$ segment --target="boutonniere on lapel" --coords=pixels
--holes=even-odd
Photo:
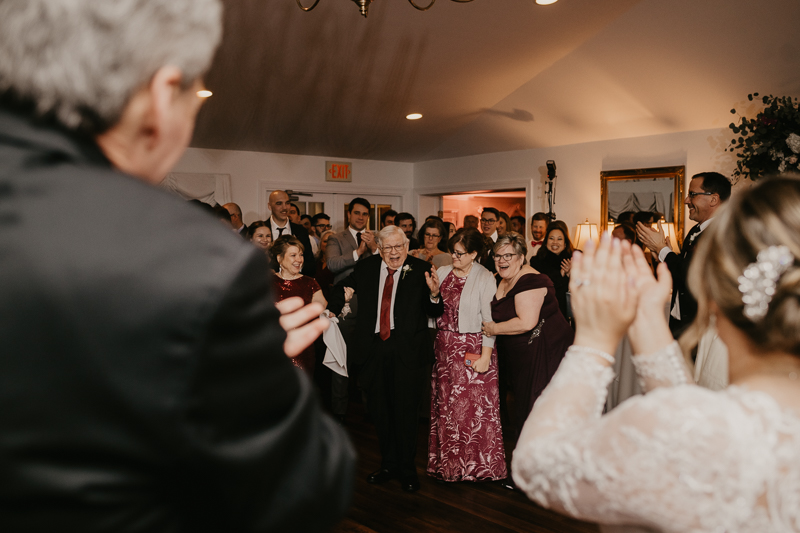
[[[409,272],[413,270],[412,269],[410,265],[404,265],[401,271],[401,280],[404,279],[405,275]]]
[[[689,244],[692,246],[696,238],[698,238],[701,233],[701,231],[698,231],[689,237]]]

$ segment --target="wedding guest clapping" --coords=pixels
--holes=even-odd
[[[436,359],[432,375],[431,420],[427,473],[435,478],[446,481],[469,481],[506,479],[507,475],[502,431],[500,425],[497,360],[494,337],[480,334],[482,321],[491,321],[491,303],[496,289],[493,274],[475,261],[483,253],[484,239],[476,229],[459,230],[448,244],[452,257],[452,266],[445,266],[437,270],[445,313],[437,319],[438,331],[434,347]],[[464,358],[469,354],[474,355],[468,363]]]
[[[446,230],[443,223],[437,219],[430,219],[424,223],[419,232],[419,239],[424,246],[408,254],[428,262],[439,268],[453,263],[449,253],[442,251],[440,243],[448,241],[445,235]]]
[[[568,228],[563,221],[557,220],[549,223],[544,240],[544,244],[530,262],[531,267],[548,276],[553,283],[560,310],[565,317],[569,317],[567,302],[567,297],[570,275],[572,253],[574,249],[570,240]]]

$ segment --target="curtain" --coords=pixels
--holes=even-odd
[[[620,213],[627,211],[632,211],[636,212],[643,211],[657,212],[663,214],[668,222],[672,222],[672,210],[667,208],[668,203],[662,192],[654,192],[653,191],[636,193],[624,192],[610,192],[608,198],[608,214],[616,220]]]

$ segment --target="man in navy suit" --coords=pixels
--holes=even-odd
[[[637,223],[637,234],[645,246],[658,254],[659,261],[667,263],[672,278],[673,286],[669,325],[672,335],[677,339],[695,319],[697,312],[697,301],[690,292],[687,284],[689,268],[698,242],[702,233],[710,224],[716,212],[731,195],[731,185],[729,179],[717,172],[705,172],[693,175],[684,203],[689,209],[689,218],[697,223],[687,234],[681,250],[676,253],[670,249],[662,229],[655,230],[641,223]]]
[[[303,253],[304,261],[301,271],[302,274],[313,277],[316,271],[316,265],[311,244],[307,230],[302,225],[293,223],[289,219],[289,210],[290,206],[288,194],[284,191],[280,190],[275,190],[269,195],[268,205],[271,212],[270,221],[273,241],[284,235],[295,235],[304,247]],[[277,269],[278,265],[274,261],[273,268]]]
[[[414,463],[417,431],[417,409],[422,387],[422,373],[426,363],[434,357],[427,318],[440,316],[445,310],[439,294],[439,283],[435,269],[428,263],[408,255],[408,238],[399,226],[388,226],[377,234],[379,254],[358,262],[352,272],[333,288],[328,310],[337,314],[344,305],[344,287],[352,287],[359,299],[359,310],[352,342],[348,354],[348,362],[361,366],[359,382],[366,394],[367,406],[376,427],[382,457],[380,469],[366,478],[369,483],[380,483],[398,478],[404,491],[413,492],[420,488]]]

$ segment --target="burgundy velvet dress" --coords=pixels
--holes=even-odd
[[[294,280],[284,280],[276,274],[272,276],[273,286],[277,302],[291,297],[298,296],[302,298],[305,304],[310,304],[314,293],[320,290],[320,285],[312,278],[304,275]],[[314,345],[312,344],[298,356],[291,359],[293,364],[307,372],[309,376],[313,376],[315,358]]]
[[[481,354],[482,335],[478,333],[458,333],[458,316],[460,297],[467,278],[458,278],[452,272],[442,281],[440,289],[445,308],[444,313],[437,321],[438,331],[434,347],[436,356],[432,374],[431,421],[427,473],[433,477],[446,481],[471,481],[504,479],[508,476],[500,421],[497,364],[497,353],[493,352],[489,369],[484,373],[475,372],[464,364],[465,352]]]
[[[497,335],[498,350],[503,360],[503,370],[506,374],[514,397],[515,408],[512,416],[517,436],[536,400],[554,375],[574,337],[574,332],[561,311],[551,279],[546,274],[526,274],[519,278],[513,288],[502,298],[492,300],[492,319],[497,323],[508,321],[518,316],[514,299],[517,294],[539,288],[546,288],[547,292],[539,314],[539,322],[534,329],[518,335]]]

